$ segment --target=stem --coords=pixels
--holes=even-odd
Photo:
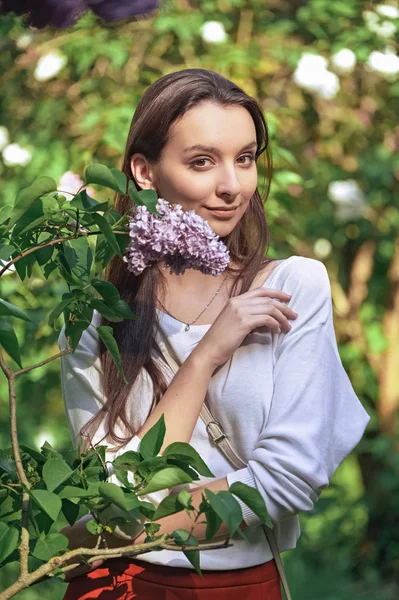
[[[80,234],[76,234],[62,238],[58,238],[44,244],[30,248],[8,262],[0,271],[0,276],[13,264],[17,262],[26,256],[40,249],[66,241],[80,237],[86,237],[92,235],[97,235],[102,234],[101,230],[97,231],[91,232],[86,233],[80,232]],[[126,235],[128,231],[118,231],[112,230],[114,234]]]
[[[29,538],[28,523],[29,497],[28,491],[31,487],[24,470],[20,453],[17,430],[16,402],[15,381],[15,374],[5,363],[1,350],[0,351],[0,366],[8,379],[9,391],[10,415],[10,428],[12,447],[16,468],[17,476],[24,489],[22,496],[21,538],[19,549],[20,553],[20,577],[26,576],[28,572]]]
[[[72,352],[72,351],[71,347],[49,358],[31,366],[22,369],[14,372],[14,377],[21,374],[42,366],[54,360],[59,358],[64,355]]]
[[[85,556],[90,556],[88,561],[89,564],[95,560],[108,560],[112,558],[119,558],[125,556],[133,557],[139,554],[147,553],[153,548],[158,548],[178,551],[182,551],[180,547],[165,543],[169,534],[165,534],[157,541],[111,549],[95,549],[80,548],[70,551],[60,556],[54,557],[34,571],[22,577],[0,594],[0,600],[8,600],[40,579],[47,576],[53,571],[60,568],[65,563],[74,557]],[[222,543],[207,544],[196,547],[190,547],[190,550],[209,550],[228,547],[228,539]],[[63,572],[71,570],[81,563],[76,563],[62,568]]]

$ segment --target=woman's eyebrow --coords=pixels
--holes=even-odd
[[[220,151],[216,147],[203,145],[199,144],[196,144],[184,149],[184,153],[190,152],[195,150],[205,152],[212,152],[215,154],[220,155]],[[254,141],[247,144],[241,148],[240,152],[251,149],[257,147],[257,142]]]

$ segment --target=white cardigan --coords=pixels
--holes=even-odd
[[[235,471],[219,449],[210,443],[203,421],[199,417],[190,441],[218,479],[227,477],[229,484],[240,481],[257,488],[264,498],[274,529],[280,551],[294,549],[300,535],[299,512],[312,510],[316,501],[338,467],[359,442],[370,419],[354,391],[339,357],[333,323],[331,289],[327,271],[323,263],[317,260],[294,255],[280,263],[263,285],[292,294],[289,306],[300,315],[290,322],[292,329],[287,333],[274,334],[266,326],[249,334],[229,360],[211,379],[208,390],[208,401],[212,414],[221,424],[236,451],[247,463],[246,467]],[[89,327],[83,334],[76,351],[61,358],[62,388],[68,424],[75,443],[81,428],[104,402],[99,382],[100,364],[97,347],[98,335],[94,327]],[[256,566],[273,558],[259,518],[241,502],[249,544],[236,534],[232,539],[233,548],[201,551],[201,569],[226,570]],[[160,327],[156,335],[168,344],[181,362],[186,359],[211,325],[193,325],[186,333],[184,324],[157,309]],[[132,390],[129,402],[130,418],[137,432],[146,420],[152,398],[152,383],[147,372],[143,369]],[[142,560],[157,564],[193,568],[182,552],[163,550],[137,556]],[[109,460],[126,451],[139,449],[140,439],[136,436],[118,452],[112,452],[112,441],[107,456]],[[145,497],[157,505],[168,492],[156,492]],[[212,480],[201,477],[200,481],[173,489],[196,487]],[[59,348],[64,350],[66,342],[63,327],[59,339]],[[99,324],[100,315],[94,312],[93,325]],[[104,432],[100,426],[95,440],[100,440]],[[114,474],[109,481],[119,483]]]

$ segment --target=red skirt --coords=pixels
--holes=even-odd
[[[274,559],[259,566],[242,569],[223,571],[202,570],[203,579],[192,569],[163,566],[137,560],[111,559],[102,566],[82,576],[77,577],[70,582],[63,600],[194,600],[282,600],[279,576]]]

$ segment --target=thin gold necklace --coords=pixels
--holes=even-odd
[[[201,316],[210,305],[218,294],[227,278],[227,273],[221,284],[216,292],[210,301],[197,318],[190,323],[186,323],[185,331],[189,331],[190,330],[190,326],[194,324]],[[185,323],[185,321],[181,321],[180,319],[176,319],[164,306],[157,297],[157,300],[166,313],[173,318],[183,323]]]

